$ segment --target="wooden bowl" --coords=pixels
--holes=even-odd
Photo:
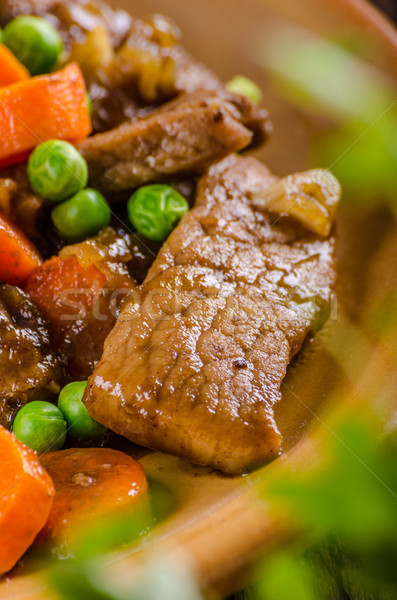
[[[356,359],[361,353],[362,327],[360,323],[361,308],[376,294],[381,294],[393,280],[397,282],[397,233],[387,210],[379,207],[362,213],[348,203],[342,203],[338,218],[338,243],[339,277],[336,293],[338,312],[327,324],[323,331],[310,341],[290,366],[283,387],[283,398],[276,410],[276,419],[285,440],[285,455],[250,477],[232,478],[167,455],[147,451],[140,459],[150,479],[166,485],[175,495],[176,503],[170,514],[139,545],[120,555],[110,568],[109,577],[117,576],[117,572],[135,569],[148,553],[164,551],[188,563],[203,584],[225,594],[238,588],[243,573],[259,552],[270,551],[289,534],[288,527],[281,527],[277,516],[256,499],[254,483],[257,478],[265,478],[286,468],[302,469],[321,452],[312,423],[323,425],[323,403],[337,391],[346,398],[359,385],[361,390],[374,390],[384,365],[377,349],[366,340],[366,350],[374,355],[373,367],[362,380],[362,367]],[[268,27],[278,27],[283,18],[312,29],[321,35],[353,33],[352,39],[365,37],[372,49],[371,60],[381,69],[395,77],[397,68],[397,35],[391,24],[363,0],[247,0],[243,3],[239,0],[114,0],[114,4],[122,6],[138,17],[159,11],[174,18],[182,29],[185,44],[194,55],[208,64],[226,81],[239,72],[258,81],[264,91],[264,105],[269,109],[275,128],[274,137],[258,155],[277,173],[283,174],[315,166],[308,163],[308,148],[311,136],[321,128],[317,117],[299,111],[287,103],[272,85],[267,74],[256,64],[252,53],[253,43],[266,33]],[[0,584],[0,598],[41,599],[53,598],[42,572],[25,574],[22,566]],[[346,332],[353,333],[346,348]]]

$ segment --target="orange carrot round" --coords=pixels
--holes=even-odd
[[[27,80],[30,76],[28,71],[25,67],[5,45],[0,43],[0,86],[7,86],[20,81]]]
[[[39,462],[36,454],[15,438],[16,437],[0,425],[0,575],[9,571],[32,543],[38,533],[46,523],[53,502],[54,488],[51,479]]]
[[[80,533],[82,529],[94,525],[100,519],[123,509],[132,509],[148,502],[148,486],[143,467],[134,459],[122,452],[107,448],[81,448],[49,453],[41,457],[41,462],[52,478],[56,492],[54,503],[46,525],[40,533],[38,540],[55,543],[68,542]]]
[[[15,84],[0,88],[0,166],[11,161],[13,156],[16,160],[26,152],[31,150],[42,142],[52,139],[60,139],[76,143],[81,141],[91,132],[91,124],[86,97],[86,88],[80,68],[76,63],[71,63],[61,70],[48,75],[33,77]]]
[[[0,213],[0,282],[3,282],[15,285],[21,284],[41,263],[41,258],[36,248],[20,230],[8,220],[5,216]]]

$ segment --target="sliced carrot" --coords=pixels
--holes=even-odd
[[[102,518],[122,511],[149,510],[148,486],[143,467],[134,459],[122,452],[106,448],[84,448],[82,449],[71,449],[45,454],[41,459],[42,464],[48,472],[53,480],[56,492],[54,503],[46,525],[39,534],[38,541],[54,544],[67,543],[76,538],[82,531],[94,526]]]
[[[15,225],[10,222],[5,216],[0,213],[0,282],[17,285],[25,281],[28,276],[41,264],[41,258],[36,248]]]
[[[71,63],[61,70],[51,74],[31,78],[0,89],[0,168],[3,160],[10,164],[10,157],[15,157],[19,161],[19,155],[31,150],[43,141],[55,138],[77,143],[83,140],[91,132],[91,124],[86,97],[86,88],[80,68],[76,63]]]
[[[83,267],[73,255],[64,259],[53,257],[43,263],[30,275],[25,284],[24,288],[41,308],[54,327],[54,334],[60,334],[70,327],[77,318],[83,318],[94,305],[107,281],[105,274],[94,265]]]
[[[27,80],[30,76],[28,71],[25,67],[5,45],[0,43],[0,86],[7,86],[20,81]]]
[[[54,489],[51,479],[40,464],[36,454],[16,439],[16,437],[0,425],[0,574],[5,573],[11,569],[31,544],[46,522],[52,506],[54,494]]]

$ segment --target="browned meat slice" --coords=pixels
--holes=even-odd
[[[0,424],[6,427],[10,427],[14,416],[19,409],[28,402],[34,400],[50,400],[55,397],[59,390],[64,377],[63,368],[60,361],[51,351],[49,326],[38,306],[21,289],[8,285],[0,285]]]
[[[150,181],[160,181],[180,175],[202,173],[211,163],[246,147],[252,139],[252,132],[244,125],[250,123],[252,118],[251,104],[242,97],[226,93],[200,91],[193,94],[183,96],[152,112],[149,116],[118,128],[86,139],[80,146],[80,150],[88,162],[92,185],[106,191],[116,191],[133,188]]]
[[[328,299],[335,276],[332,240],[321,239],[288,217],[277,217],[254,207],[250,194],[271,185],[278,180],[256,159],[233,156],[210,168],[199,184],[196,207],[184,217],[162,248],[141,288],[140,298],[134,298],[123,308],[115,327],[107,339],[102,357],[89,381],[85,402],[92,416],[118,433],[139,444],[164,451],[235,474],[240,473],[276,456],[280,452],[281,441],[273,415],[273,407],[280,398],[280,386],[291,358],[298,352],[323,301]]]

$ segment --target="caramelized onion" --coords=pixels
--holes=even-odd
[[[111,283],[111,287],[119,285],[121,287],[130,287],[134,284],[128,272],[127,264],[132,258],[130,247],[131,242],[127,233],[123,236],[117,234],[111,227],[107,227],[96,236],[79,243],[67,246],[61,249],[59,253],[59,257],[64,259],[70,256],[76,257],[81,266],[87,268],[93,264],[103,272]]]
[[[329,235],[334,214],[341,195],[341,187],[337,179],[328,171],[324,169],[316,169],[294,174],[285,177],[266,189],[256,192],[253,196],[253,203],[258,208],[267,210],[278,214],[291,216],[316,233],[325,237]]]
[[[74,40],[69,60],[78,62],[85,76],[89,79],[94,79],[98,70],[106,68],[114,58],[114,52],[111,37],[109,32],[103,25],[98,25],[94,30],[87,32],[84,40]]]

